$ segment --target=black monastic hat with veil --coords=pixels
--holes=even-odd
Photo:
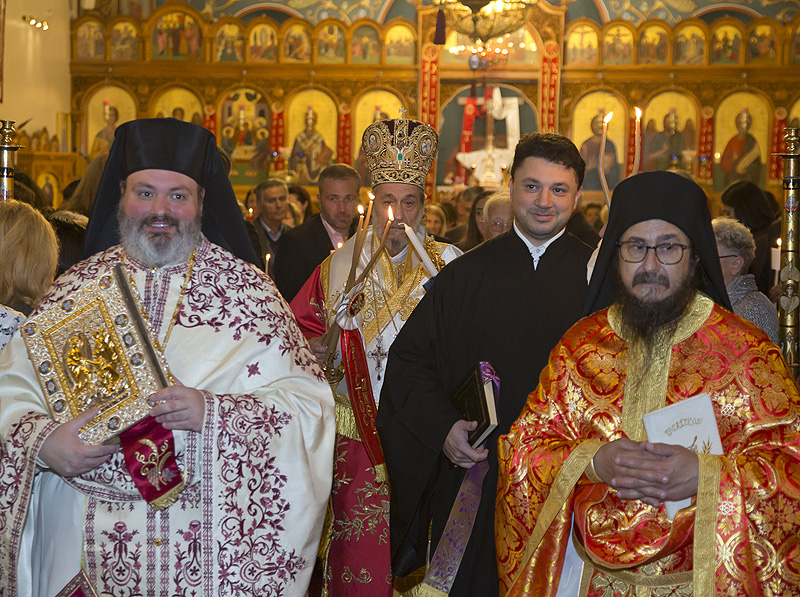
[[[203,204],[202,231],[209,241],[229,251],[240,258],[254,264],[259,263],[252,246],[232,187],[217,150],[214,134],[202,127],[172,118],[132,120],[117,127],[114,139],[96,196],[84,243],[84,258],[120,243],[117,212],[121,197],[120,184],[129,174],[146,169],[157,169],[175,171],[190,177],[205,189]]]
[[[613,260],[618,258],[617,242],[630,227],[640,222],[655,219],[667,221],[680,228],[688,237],[695,255],[699,258],[698,266],[702,280],[700,289],[717,303],[730,310],[731,306],[722,275],[716,243],[705,193],[696,183],[680,175],[665,170],[639,174],[628,178],[617,184],[613,194],[608,222],[591,279],[584,308],[584,315],[609,307],[614,299],[614,278]]]

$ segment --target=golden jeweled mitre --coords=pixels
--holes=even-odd
[[[438,151],[438,135],[431,126],[418,121],[401,118],[374,122],[367,127],[362,138],[362,147],[371,175],[373,188],[383,183],[399,183],[412,184],[424,189],[426,179]]]

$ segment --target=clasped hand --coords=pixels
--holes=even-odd
[[[699,460],[697,454],[679,445],[633,441],[623,438],[608,443],[599,449],[594,458],[595,469],[599,477],[607,484],[617,490],[617,495],[622,499],[632,500],[637,499],[657,508],[663,501],[677,501],[696,495],[698,490],[699,468]]]
[[[472,468],[475,464],[484,460],[488,457],[488,449],[477,450],[473,449],[468,440],[469,433],[477,427],[477,421],[471,421],[459,420],[453,426],[448,434],[443,447],[443,451],[451,462],[463,468],[467,469]]]
[[[74,477],[88,472],[107,461],[109,457],[120,450],[119,445],[87,445],[82,443],[79,437],[80,430],[100,413],[99,408],[94,408],[60,425],[48,436],[39,452],[39,458],[49,467],[63,477]],[[201,432],[205,415],[205,399],[201,391],[178,384],[159,390],[150,397],[151,408],[150,415],[166,429]]]

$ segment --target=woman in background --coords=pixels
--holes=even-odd
[[[42,214],[26,203],[12,200],[0,204],[0,349],[4,346],[16,328],[29,314],[53,282],[58,261],[58,242],[52,227]]]

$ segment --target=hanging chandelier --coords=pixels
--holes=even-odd
[[[530,19],[536,0],[433,0],[433,4],[438,7],[444,13],[447,26],[451,29],[466,35],[474,41],[482,41],[501,36],[519,29]]]

